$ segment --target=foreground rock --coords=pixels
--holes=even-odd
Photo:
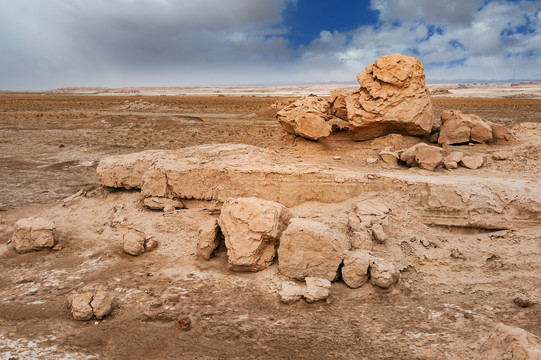
[[[315,96],[309,96],[296,101],[278,112],[276,116],[283,129],[288,133],[296,135],[312,140],[317,140],[329,136],[331,132],[331,126],[326,121],[328,120],[329,104],[325,99]]]
[[[214,251],[219,245],[221,232],[219,226],[217,219],[212,219],[207,222],[200,227],[198,231],[197,254],[204,259],[209,260],[211,255]]]
[[[383,56],[372,65],[367,66],[366,70],[356,76],[360,84],[360,89],[347,97],[347,119],[350,124],[356,140],[366,140],[391,133],[400,133],[417,136],[425,136],[429,135],[433,125],[433,110],[428,89],[425,84],[424,67],[417,58],[396,54]]]
[[[472,142],[485,143],[493,140],[493,134],[492,127],[475,114],[465,114],[458,110],[447,110],[442,112],[441,118],[442,125],[440,129],[440,135],[438,141],[439,144],[456,144]]]
[[[443,150],[438,147],[420,143],[404,151],[400,155],[400,160],[404,162],[411,167],[416,165],[425,170],[433,171],[439,166],[443,163]]]
[[[335,232],[322,223],[308,219],[294,218],[282,235],[278,251],[279,267],[280,273],[293,279],[302,280],[308,277],[314,277],[326,279],[330,281],[336,280],[338,269],[345,255],[345,251],[349,249],[348,240],[341,234]]]
[[[524,360],[541,360],[541,339],[538,337],[522,329],[508,326],[500,323],[495,328],[491,334],[481,347],[478,356],[478,360],[499,360],[503,359]]]
[[[459,164],[469,169],[476,169],[480,168],[483,164],[484,160],[483,156],[479,155],[473,155],[471,156],[463,156],[460,161]]]
[[[55,225],[53,221],[38,217],[27,218],[21,219],[15,223],[13,234],[11,240],[15,250],[19,253],[23,253],[55,247]]]
[[[229,199],[223,204],[219,221],[219,225],[224,236],[227,249],[229,268],[236,271],[260,271],[269,266],[275,258],[278,242],[291,217],[290,211],[281,204],[252,197],[248,198]]]
[[[374,285],[385,289],[391,286],[392,284],[397,283],[400,278],[400,273],[396,267],[390,262],[384,259],[373,257],[370,263],[370,282]]]
[[[311,303],[327,299],[330,294],[331,282],[326,279],[317,278],[313,277],[308,277],[304,280],[306,280],[306,290],[303,296],[308,303]]]
[[[113,296],[107,292],[105,288],[101,285],[95,285],[91,284],[86,286],[80,291],[72,291],[68,297],[68,305],[74,319],[83,321],[90,320],[93,316],[97,319],[102,319],[111,314],[113,307]]]

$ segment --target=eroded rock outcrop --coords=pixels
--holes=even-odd
[[[314,277],[326,279],[333,282],[337,277],[337,271],[345,255],[345,251],[350,249],[349,241],[345,236],[332,230],[324,224],[316,221],[299,218],[292,218],[288,227],[282,235],[278,251],[279,267],[280,273],[293,279],[302,280],[307,277]]]
[[[39,217],[22,218],[15,223],[13,234],[11,240],[15,250],[19,253],[23,253],[55,247],[55,224],[53,221]]]
[[[236,271],[259,271],[264,269],[272,263],[276,255],[276,249],[279,240],[291,217],[289,210],[282,205],[274,202],[252,197],[248,198],[229,199],[223,204],[219,221],[220,228],[225,238],[225,243],[227,250],[229,268]]]
[[[505,325],[500,323],[495,328],[489,337],[483,344],[479,350],[478,357],[479,360],[499,360],[503,359],[524,360],[541,360],[541,339],[538,337],[522,329]]]
[[[367,66],[365,71],[357,75],[361,88],[347,97],[347,116],[356,140],[366,140],[391,133],[400,133],[417,136],[425,136],[430,134],[433,125],[434,117],[429,91],[425,84],[424,67],[417,58],[396,54],[382,56],[372,65]]]
[[[328,100],[330,108],[330,114],[339,118],[343,120],[347,120],[347,115],[346,98],[351,94],[345,90],[341,89],[335,89],[331,94]]]
[[[327,123],[329,111],[329,104],[326,99],[315,96],[308,96],[294,102],[278,112],[276,116],[283,129],[290,134],[298,135],[311,140],[317,140],[329,136],[331,132],[331,125]]]

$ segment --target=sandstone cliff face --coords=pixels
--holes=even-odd
[[[417,58],[396,54],[380,57],[373,65],[367,66],[365,71],[358,74],[357,78],[361,86],[359,90],[346,97],[347,119],[350,124],[356,140],[366,140],[391,133],[400,133],[417,136],[429,135],[433,125],[434,117],[432,105],[428,89],[425,84],[424,67]]]

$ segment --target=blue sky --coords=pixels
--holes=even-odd
[[[46,89],[70,86],[184,86],[285,84],[339,81],[355,82],[355,75],[384,54],[397,53],[419,57],[424,65],[428,81],[442,79],[478,79],[482,80],[541,79],[541,0],[457,0],[453,1],[409,0],[332,1],[327,0],[26,0],[0,0],[0,90]]]

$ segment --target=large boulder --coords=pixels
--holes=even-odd
[[[347,120],[347,115],[346,98],[351,94],[345,90],[337,88],[333,91],[328,99],[328,101],[330,108],[330,114],[344,120]]]
[[[54,233],[55,229],[55,225],[53,221],[43,218],[35,217],[21,219],[15,223],[15,225],[11,241],[15,249],[18,253],[22,253],[49,248],[52,248],[55,244],[55,238]]]
[[[367,66],[365,71],[356,76],[361,86],[359,90],[348,96],[346,100],[347,116],[356,140],[366,140],[391,133],[399,133],[417,136],[429,135],[432,129],[434,118],[433,109],[428,89],[425,84],[424,68],[418,58],[395,54],[380,57],[374,64]]]
[[[219,226],[225,238],[225,243],[227,250],[229,268],[236,271],[260,271],[269,266],[275,258],[277,245],[280,237],[287,226],[291,217],[290,211],[281,204],[253,197],[229,199],[224,202],[219,219]]]
[[[541,339],[533,334],[519,328],[507,326],[500,323],[495,328],[488,338],[483,344],[479,350],[478,357],[479,360],[498,360],[502,359],[525,360],[541,360]]]
[[[472,142],[483,143],[488,142],[493,140],[493,132],[492,127],[475,114],[465,114],[461,111],[457,110],[444,110],[441,115],[441,119],[442,125],[440,129],[440,135],[438,141],[439,144],[456,144]]]
[[[326,279],[333,282],[337,277],[338,269],[344,258],[346,251],[350,248],[348,239],[343,235],[332,230],[324,224],[316,221],[299,218],[294,218],[282,235],[278,251],[279,267],[280,273],[293,279],[302,280],[308,277],[314,277]]]
[[[327,123],[329,110],[329,104],[326,99],[315,96],[308,96],[294,102],[277,113],[276,117],[282,127],[286,132],[312,140],[317,140],[329,136],[331,132],[331,125]]]

